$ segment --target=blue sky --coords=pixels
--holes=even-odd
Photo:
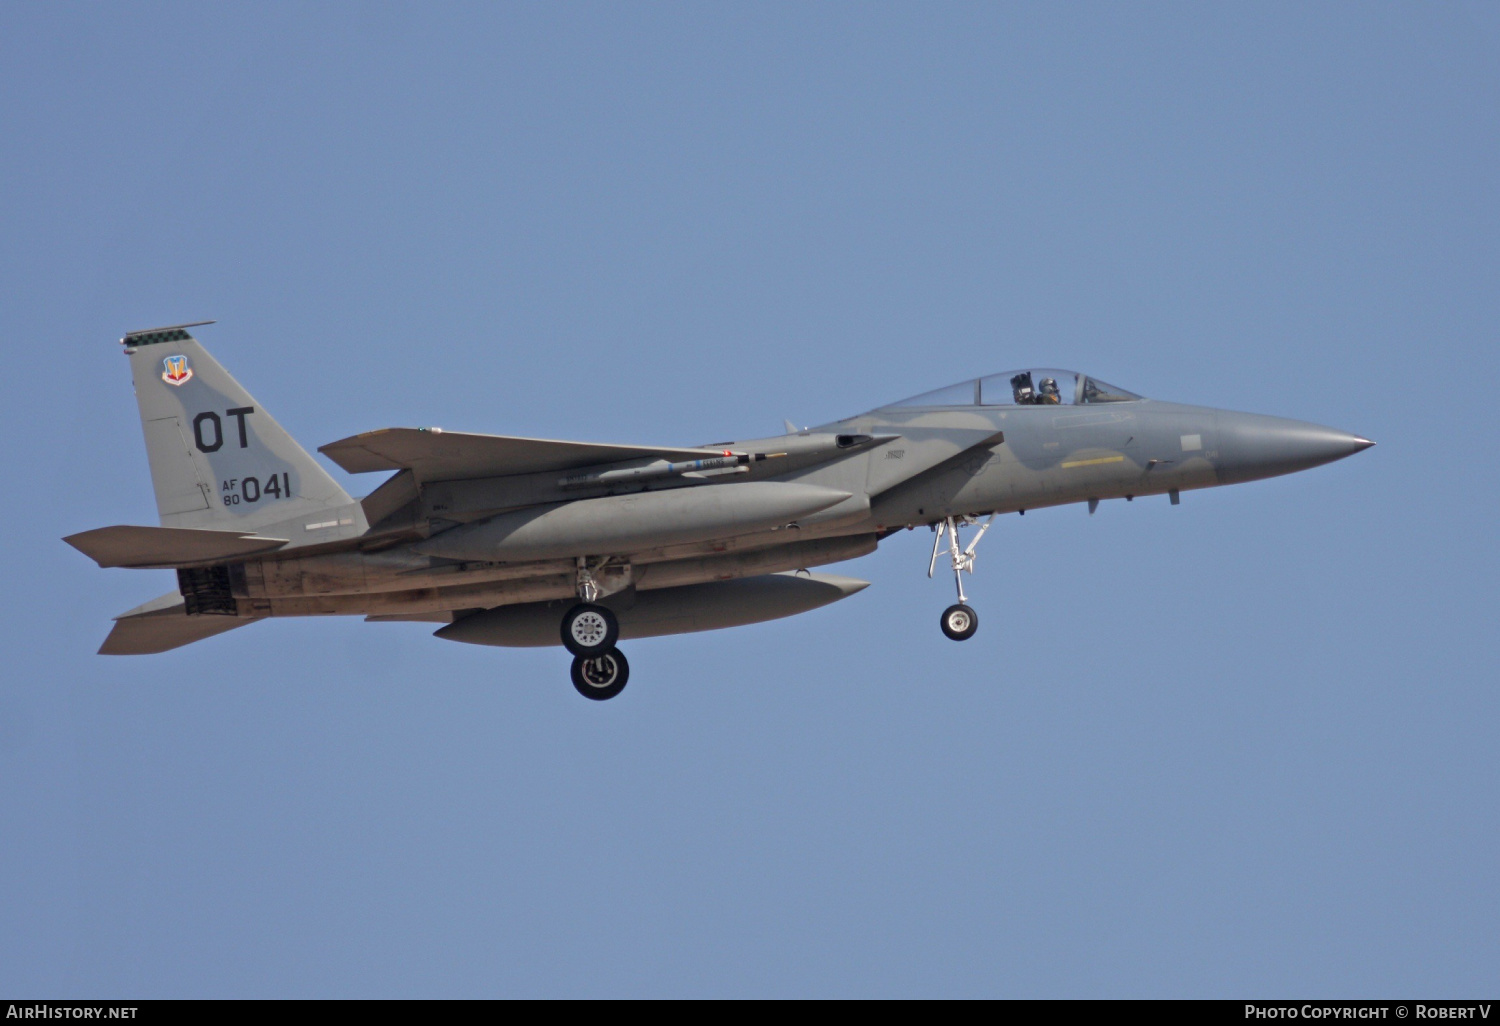
[[[0,383],[8,458],[0,738],[0,992],[22,995],[197,996],[844,995],[1133,996],[1461,996],[1495,991],[1500,960],[1494,411],[1500,194],[1500,17],[1482,4],[29,5],[0,11],[0,326],[14,368]],[[104,524],[156,521],[120,334],[205,317],[204,344],[309,448],[363,430],[400,424],[617,442],[690,444],[830,420],[951,381],[1026,365],[1072,366],[1152,397],[1291,416],[1362,433],[1380,444],[1354,459],[1289,478],[1163,499],[1005,518],[986,538],[969,592],[984,621],[975,640],[955,646],[937,631],[951,582],[926,580],[927,534],[901,535],[844,570],[875,583],[850,601],[790,621],[631,645],[630,689],[597,706],[572,692],[561,652],[482,649],[436,641],[422,625],[271,621],[155,658],[95,657],[111,616],[172,587],[170,574],[99,570],[57,539]]]

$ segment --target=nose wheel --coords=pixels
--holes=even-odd
[[[965,604],[954,604],[943,612],[940,622],[941,629],[945,636],[954,641],[965,641],[976,633],[978,625],[978,617],[972,608]]]
[[[955,575],[958,602],[944,610],[939,624],[945,636],[952,640],[961,641],[971,638],[977,632],[978,616],[968,604],[963,585],[963,573],[973,573],[978,544],[999,514],[993,512],[966,547],[960,547],[959,528],[977,522],[973,517],[948,517],[934,525],[935,537],[928,572],[929,579],[933,576],[944,535],[948,537],[948,546],[951,568]]]

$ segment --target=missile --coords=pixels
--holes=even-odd
[[[509,562],[630,553],[658,547],[733,537],[779,527],[849,499],[849,492],[793,482],[751,481],[727,486],[705,485],[585,499],[513,511],[447,530],[411,547],[416,553],[447,559]]]
[[[763,440],[767,444],[783,451],[739,452],[724,448],[722,456],[677,462],[657,460],[643,465],[574,474],[558,480],[557,486],[564,489],[620,485],[678,476],[702,478],[760,470],[762,475],[782,473],[894,440],[897,435],[831,434],[805,435]],[[757,467],[769,460],[787,460],[770,467]]]
[[[637,467],[574,475],[560,479],[557,485],[563,489],[634,483],[674,476],[704,477],[748,471],[750,463],[786,455],[781,453],[738,454],[726,451],[724,456],[677,462],[661,460]]]
[[[841,600],[866,588],[869,582],[831,574],[782,573],[639,592],[633,603],[617,611],[621,640],[726,628],[790,616]],[[512,647],[559,646],[558,622],[572,600],[504,605],[465,617],[434,632],[439,638],[475,644]]]

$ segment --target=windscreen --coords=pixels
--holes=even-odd
[[[903,407],[1000,406],[1004,405],[1031,406],[1094,404],[1140,400],[1140,396],[1085,375],[1061,369],[1033,368],[992,375],[947,386],[900,401],[887,408]]]

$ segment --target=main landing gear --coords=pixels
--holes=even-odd
[[[561,642],[574,657],[571,669],[571,679],[578,692],[591,700],[605,700],[618,695],[625,687],[629,677],[629,663],[616,646],[619,635],[618,619],[612,610],[595,602],[600,594],[600,588],[587,561],[580,558],[578,573],[578,595],[584,601],[572,607],[564,614],[560,626]]]
[[[571,678],[577,691],[587,698],[600,701],[615,697],[623,690],[629,680],[629,665],[623,653],[616,648],[612,647],[597,655],[578,655],[574,657],[571,669]]]
[[[940,622],[943,633],[952,640],[959,641],[967,640],[976,633],[978,625],[977,613],[967,604],[962,578],[964,572],[973,572],[977,546],[998,514],[993,513],[965,547],[960,548],[959,527],[976,524],[976,518],[968,516],[946,518],[934,526],[935,538],[928,573],[929,578],[933,577],[942,541],[946,533],[949,539],[949,552],[951,567],[955,575],[958,602],[944,610]]]
[[[570,608],[561,621],[561,636],[563,644],[574,655],[570,676],[576,689],[587,698],[598,700],[610,699],[621,692],[628,681],[629,667],[624,655],[615,646],[619,632],[618,620],[609,608],[586,602]]]
[[[595,655],[613,647],[618,638],[619,629],[616,615],[609,608],[586,602],[570,608],[561,621],[561,639],[564,646],[575,656]]]

